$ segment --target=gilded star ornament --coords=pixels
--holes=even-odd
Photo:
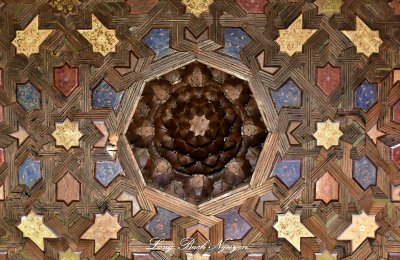
[[[12,42],[15,46],[18,54],[24,54],[28,57],[34,53],[39,53],[39,47],[42,43],[54,30],[39,29],[39,20],[37,15],[25,29],[16,31],[16,37]]]
[[[193,254],[187,253],[187,260],[209,260],[210,258],[211,257],[207,254],[205,254],[201,255],[198,251],[196,254]]]
[[[365,239],[370,238],[375,238],[375,232],[379,227],[375,220],[375,215],[368,215],[363,212],[358,215],[352,215],[352,222],[350,226],[346,228],[342,234],[337,237],[338,240],[350,240],[352,245],[352,250],[353,252],[362,244]]]
[[[303,29],[303,24],[302,15],[300,15],[287,29],[283,29],[279,30],[279,37],[276,41],[280,46],[280,51],[288,53],[291,57],[295,52],[302,52],[302,47],[305,42],[315,33],[316,29]]]
[[[80,260],[80,253],[73,252],[71,249],[68,249],[68,250],[59,254],[59,260]]]
[[[92,44],[94,52],[98,52],[105,56],[110,52],[114,52],[116,44],[120,41],[116,37],[115,30],[107,28],[98,20],[96,16],[92,15],[92,29],[77,30]]]
[[[30,238],[43,252],[44,250],[44,238],[57,238],[57,237],[43,222],[43,216],[36,215],[32,210],[27,216],[25,216],[21,217],[21,223],[16,227],[23,232],[23,237],[25,237]]]
[[[312,135],[316,138],[318,146],[322,146],[328,149],[332,146],[340,144],[339,143],[339,139],[343,134],[340,129],[340,123],[338,122],[332,122],[332,121],[328,119],[327,121],[323,122],[318,122],[317,125],[317,131]]]
[[[84,239],[95,240],[95,252],[102,248],[110,239],[118,239],[117,234],[121,227],[118,222],[118,215],[114,216],[107,212],[103,214],[95,214],[95,222],[84,234],[81,238]]]
[[[357,48],[357,52],[363,53],[368,57],[374,53],[379,53],[379,47],[383,42],[379,36],[379,31],[372,30],[358,17],[356,17],[356,30],[350,31],[342,31],[354,44]]]
[[[343,4],[343,0],[316,0],[314,3],[317,5],[318,9],[318,14],[324,14],[330,17],[334,14],[336,13],[340,13],[341,11],[341,7]]]
[[[278,219],[277,223],[275,223],[273,227],[278,231],[278,238],[284,238],[291,244],[300,252],[300,247],[301,237],[314,237],[314,235],[302,224],[300,219],[300,215],[295,215],[288,211],[284,214],[278,214]]]
[[[322,252],[324,253],[318,253],[314,254],[316,255],[316,260],[336,260],[337,258],[337,254],[332,254],[327,251]]]
[[[80,2],[77,0],[50,0],[49,3],[54,9],[57,12],[65,14],[72,13],[78,4]]]
[[[198,17],[203,13],[208,11],[209,10],[209,6],[215,1],[213,0],[181,0],[181,1],[186,7],[186,12],[189,13],[193,14],[194,16]]]
[[[56,123],[56,129],[52,134],[53,136],[56,140],[56,145],[62,146],[66,149],[68,150],[72,147],[75,146],[75,147],[79,146],[79,141],[83,134],[79,131],[79,127],[78,123],[74,122],[71,122],[68,118],[62,123]]]

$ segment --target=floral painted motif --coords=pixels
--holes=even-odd
[[[77,253],[73,251],[70,249],[68,249],[68,250],[59,254],[59,260],[80,260],[80,253]]]
[[[56,144],[63,147],[68,150],[72,147],[79,147],[79,141],[83,134],[79,131],[79,127],[78,123],[74,122],[71,122],[68,118],[62,123],[56,123],[56,130],[52,133],[53,136],[56,140]]]
[[[47,238],[57,238],[57,237],[43,222],[43,216],[39,216],[32,211],[26,216],[21,217],[21,222],[18,226],[18,229],[22,231],[24,237],[30,238],[43,252],[44,250],[44,239]]]
[[[350,31],[342,31],[354,44],[357,48],[357,52],[363,53],[368,57],[374,53],[379,53],[379,47],[383,42],[379,35],[379,31],[375,31],[370,29],[358,16],[356,19],[356,30]]]
[[[279,29],[279,38],[275,41],[279,44],[281,52],[285,52],[291,56],[296,52],[302,52],[302,47],[310,37],[314,34],[316,30],[312,29],[303,29],[303,25],[302,14],[286,29]]]
[[[95,214],[95,223],[82,235],[81,239],[87,239],[95,241],[95,252],[97,252],[111,239],[116,239],[118,238],[117,234],[121,227],[118,222],[118,214],[112,215],[108,212],[102,214]]]
[[[350,240],[352,245],[352,251],[354,252],[362,243],[365,239],[370,238],[375,238],[375,232],[379,227],[375,220],[375,215],[368,215],[363,212],[358,215],[352,215],[352,220],[351,225],[344,230],[345,231],[336,238],[339,240]]]
[[[340,13],[341,11],[341,7],[343,4],[343,0],[316,0],[314,3],[317,5],[319,14],[324,14],[328,16],[329,17],[333,16],[336,13]]]
[[[337,256],[337,254],[332,254],[327,251],[327,250],[322,253],[316,253],[315,256],[316,256],[316,260],[334,260],[338,259]]]
[[[17,53],[24,54],[28,57],[34,53],[39,53],[39,47],[42,43],[54,30],[49,30],[39,29],[39,20],[37,15],[31,22],[24,30],[16,32],[16,38],[12,42],[16,47]]]
[[[73,12],[76,11],[76,8],[79,2],[78,0],[50,0],[49,3],[53,8],[55,11],[56,12],[64,14],[68,14]]]
[[[197,17],[198,17],[203,13],[208,11],[209,7],[214,1],[215,0],[181,0],[181,1],[186,7],[186,12],[194,15]]]
[[[77,30],[92,44],[94,52],[98,52],[105,56],[110,52],[115,52],[115,47],[119,41],[116,37],[115,30],[107,28],[100,22],[96,16],[92,15],[92,29]]]
[[[318,122],[317,125],[317,130],[313,135],[317,140],[317,145],[325,147],[325,149],[329,149],[330,147],[335,146],[339,144],[339,139],[343,134],[340,129],[340,122],[332,122],[332,121],[328,119],[327,121],[323,122]]]
[[[278,222],[273,226],[278,232],[278,238],[284,238],[291,244],[300,252],[300,247],[301,237],[314,237],[314,235],[302,224],[300,219],[300,215],[295,215],[288,211],[284,214],[278,214]]]

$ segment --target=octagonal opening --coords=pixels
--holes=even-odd
[[[254,170],[264,142],[268,133],[255,99],[252,94],[247,82],[205,65],[196,62],[173,71],[147,83],[144,88],[143,92],[126,135],[147,184],[194,203],[200,203],[233,189],[249,181]]]

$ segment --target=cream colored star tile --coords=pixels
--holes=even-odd
[[[324,253],[318,253],[314,254],[316,255],[316,260],[336,260],[337,258],[337,254],[332,254],[327,251],[322,252]]]
[[[75,146],[79,146],[79,141],[83,134],[79,131],[79,127],[78,123],[74,122],[71,122],[68,118],[62,123],[56,123],[56,130],[52,133],[53,136],[56,140],[56,145],[64,146],[64,148],[68,150],[72,147]]]
[[[338,240],[350,240],[352,245],[352,251],[354,252],[362,243],[365,239],[370,238],[375,238],[375,232],[379,227],[375,220],[375,215],[368,215],[363,212],[359,215],[352,215],[352,222],[350,226],[346,228],[344,232],[337,237]]]
[[[379,36],[379,31],[375,31],[370,29],[358,16],[356,19],[356,31],[342,31],[354,44],[357,48],[357,52],[362,53],[369,57],[372,53],[379,53],[379,47],[383,42]]]
[[[290,56],[297,52],[302,52],[302,47],[305,42],[314,34],[316,30],[312,29],[303,29],[302,15],[300,15],[287,29],[283,29],[279,30],[279,37],[276,41],[280,46],[281,52],[287,52]]]
[[[44,40],[53,32],[53,30],[39,29],[39,20],[37,15],[27,27],[23,30],[16,32],[16,37],[12,42],[16,47],[17,53],[24,54],[28,57],[34,53],[39,53],[39,47]]]
[[[314,3],[317,5],[318,9],[318,14],[324,14],[330,17],[334,14],[336,13],[340,13],[341,11],[341,7],[343,4],[343,0],[316,0]]]
[[[59,254],[59,260],[80,260],[80,253],[73,252],[71,249],[68,249],[68,250]]]
[[[181,0],[182,2],[186,7],[186,11],[187,13],[191,13],[197,17],[198,17],[203,13],[208,11],[210,6],[214,1],[215,0]]]
[[[340,144],[339,143],[339,139],[343,134],[340,129],[340,123],[332,122],[332,121],[328,119],[327,121],[323,122],[318,122],[317,125],[317,131],[312,135],[316,138],[318,146],[322,146],[328,149],[332,146]]]
[[[104,214],[96,214],[95,219],[95,223],[85,232],[81,238],[84,239],[95,240],[95,253],[101,248],[111,239],[118,239],[117,234],[121,227],[118,222],[118,215],[113,216],[108,211]]]
[[[374,126],[369,129],[367,133],[370,138],[372,139],[375,144],[376,144],[378,138],[385,135],[385,134],[377,129],[377,125],[375,124]]]
[[[22,231],[23,233],[23,237],[25,237],[30,238],[43,252],[44,248],[44,238],[57,238],[57,237],[43,222],[43,216],[36,215],[32,210],[27,216],[23,216],[21,219],[21,223],[18,225],[18,229]]]
[[[278,214],[278,219],[277,223],[275,223],[273,227],[278,231],[278,238],[285,238],[289,242],[300,252],[300,247],[301,237],[314,237],[314,235],[302,224],[300,219],[300,215],[293,215],[289,210],[284,214]]]
[[[209,260],[210,258],[211,257],[207,254],[205,254],[201,255],[198,251],[196,254],[187,253],[186,256],[187,254],[187,260]]]
[[[120,41],[116,37],[115,30],[109,29],[102,24],[97,18],[96,16],[92,15],[92,28],[85,30],[77,30],[92,44],[94,52],[98,52],[105,56],[110,52],[114,52],[116,44]]]

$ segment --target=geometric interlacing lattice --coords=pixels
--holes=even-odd
[[[10,1],[0,0],[0,259],[332,259],[400,259],[400,23],[400,1],[215,0],[211,1],[189,0],[124,0],[112,1],[54,0]],[[207,247],[179,249],[179,245],[192,240],[194,245]],[[155,248],[156,237],[163,239]]]

